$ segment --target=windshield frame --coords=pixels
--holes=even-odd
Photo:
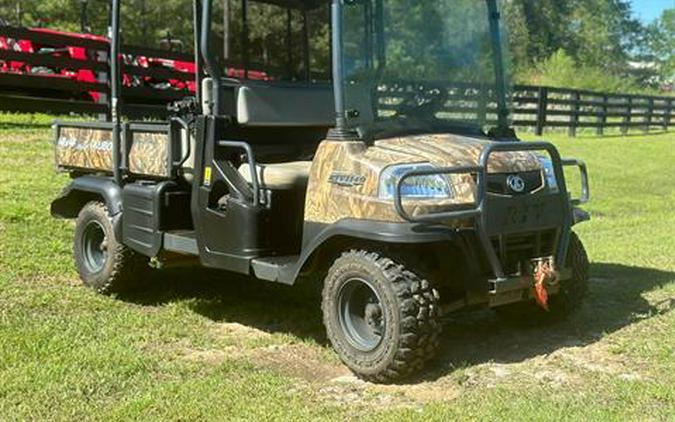
[[[378,128],[377,119],[367,128],[350,126],[349,116],[357,111],[347,109],[345,65],[345,8],[361,2],[364,0],[332,0],[332,55],[337,131],[357,135],[361,138],[381,137],[385,133],[396,132],[400,134],[426,132],[436,132],[483,133],[481,125],[460,121],[429,119],[438,121],[433,124],[415,126],[406,129]],[[507,133],[509,129],[510,103],[507,98],[508,86],[503,44],[502,21],[497,0],[485,0],[487,8],[486,18],[489,23],[489,33],[491,53],[494,70],[494,93],[496,105],[497,124],[496,133]],[[377,62],[374,72],[380,75],[387,62],[383,0],[374,0],[374,10],[369,11],[374,23],[370,28],[373,32],[365,31],[365,44]]]

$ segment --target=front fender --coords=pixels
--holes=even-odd
[[[300,257],[295,265],[283,269],[280,274],[280,283],[293,284],[303,269],[313,256],[326,245],[336,238],[343,238],[361,241],[368,241],[386,244],[425,244],[452,240],[456,233],[455,229],[438,225],[425,225],[410,223],[399,223],[349,219],[344,219],[332,224],[326,224],[306,222],[304,227],[303,246]]]

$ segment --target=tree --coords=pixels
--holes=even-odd
[[[653,55],[654,60],[659,64],[659,72],[663,81],[672,84],[675,80],[675,7],[665,10],[660,18],[650,26],[650,34],[649,39],[650,49]]]
[[[606,71],[618,74],[624,72],[632,55],[644,40],[645,29],[638,20],[633,17],[630,3],[626,0],[504,0],[504,7],[506,19],[511,36],[510,48],[513,54],[516,68],[521,71],[528,69],[534,64],[544,61],[560,50],[564,50],[568,54],[577,62],[587,66],[597,67]]]

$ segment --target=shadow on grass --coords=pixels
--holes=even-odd
[[[581,309],[564,322],[547,326],[520,328],[499,319],[497,315],[490,311],[459,315],[445,329],[442,347],[430,377],[443,376],[458,366],[470,366],[486,362],[507,363],[521,362],[536,356],[546,355],[565,347],[581,347],[594,343],[606,335],[634,323],[675,309],[675,300],[671,299],[656,305],[649,304],[641,295],[668,283],[675,282],[675,272],[605,263],[591,264],[591,277],[588,296]]]
[[[675,273],[651,269],[604,263],[592,264],[589,296],[581,309],[567,321],[552,326],[533,328],[518,328],[501,320],[490,310],[458,314],[446,325],[440,351],[429,371],[425,373],[424,380],[429,381],[448,374],[457,368],[488,362],[512,363],[551,353],[563,347],[582,346],[596,342],[604,336],[636,321],[667,312],[675,307],[675,300],[654,307],[643,298],[642,294],[675,280]],[[251,278],[218,272],[186,268],[158,272],[152,277],[150,289],[121,299],[145,305],[160,306],[174,302],[184,302],[195,312],[217,322],[235,322],[269,332],[288,333],[304,339],[312,339],[328,347],[321,320],[320,295],[317,288],[288,287],[258,281]]]
[[[51,127],[51,123],[38,123],[32,122],[28,123],[16,122],[0,122],[0,130],[27,130],[44,129],[48,129]]]
[[[195,312],[217,322],[235,322],[271,333],[278,332],[289,333],[304,339],[312,339],[322,344],[327,344],[322,325],[320,307],[320,293],[317,288],[306,287],[293,287],[261,281],[253,278],[231,273],[205,269],[198,268],[177,268],[157,271],[151,276],[143,290],[122,296],[122,300],[145,305],[160,306],[175,302],[183,302]]]

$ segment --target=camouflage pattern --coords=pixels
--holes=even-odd
[[[112,173],[113,169],[112,146],[112,131],[108,129],[68,127],[61,127],[56,144],[56,162],[58,167],[66,170],[101,171]],[[128,159],[130,173],[135,175],[157,177],[169,177],[168,155],[169,151],[169,137],[166,133],[133,132]]]
[[[129,169],[132,174],[162,177],[169,177],[168,154],[169,156],[169,138],[167,134],[161,133],[136,132],[132,134],[133,140],[129,154]]]
[[[331,224],[345,218],[366,219],[388,222],[402,222],[391,200],[380,199],[378,195],[380,175],[385,168],[397,164],[430,163],[438,167],[471,166],[478,165],[480,155],[485,146],[492,141],[486,139],[465,137],[451,134],[411,136],[380,140],[370,147],[361,142],[346,142],[324,141],[317,151],[311,171],[306,204],[306,221]],[[476,187],[473,177],[469,174],[448,176],[455,195],[450,199],[417,201],[404,201],[403,206],[411,216],[444,211],[451,205],[470,205],[475,203]],[[510,173],[543,170],[535,154],[527,152],[492,153],[487,170],[491,173]],[[355,186],[340,186],[329,181],[334,174],[362,177],[363,183]],[[464,226],[470,222],[457,222],[457,226]]]
[[[56,162],[58,167],[64,168],[112,172],[112,131],[105,129],[79,128],[68,127],[61,127],[58,138],[56,142]]]

